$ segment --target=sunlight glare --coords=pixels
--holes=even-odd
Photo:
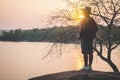
[[[78,56],[77,58],[76,65],[76,69],[79,70],[83,67],[83,63],[84,63],[82,56]]]
[[[79,18],[82,19],[84,18],[84,15],[79,15]]]

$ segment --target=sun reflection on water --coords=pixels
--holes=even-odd
[[[78,55],[76,61],[76,70],[80,70],[83,66],[84,62],[82,56],[80,55]]]

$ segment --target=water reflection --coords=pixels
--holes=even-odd
[[[83,60],[82,55],[78,55],[77,57],[76,55],[76,69],[79,70],[82,68],[83,68],[84,61]]]

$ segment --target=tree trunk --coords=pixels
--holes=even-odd
[[[119,72],[118,68],[117,67],[111,60],[107,60],[106,62],[108,63],[113,70],[115,72]]]
[[[99,43],[100,47],[100,52],[96,47],[96,42],[95,45],[94,50],[97,52],[99,57],[104,61],[108,63],[111,68],[112,68],[114,72],[119,72],[119,70],[115,64],[111,61],[111,53],[110,55],[111,51],[112,50],[109,50],[108,55],[108,57],[107,58],[102,55],[103,52],[101,51],[103,50],[102,47],[102,43],[101,42]]]
[[[119,72],[119,70],[115,64],[110,60],[109,59],[104,57],[104,56],[101,55],[103,54],[98,53],[98,56],[104,61],[108,63],[111,68],[112,68],[114,72]]]
[[[107,62],[114,72],[119,72],[119,70],[115,64],[110,60],[109,59],[104,57],[100,54],[99,53],[99,57],[104,61]]]

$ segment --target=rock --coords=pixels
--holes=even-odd
[[[120,80],[120,73],[114,72],[108,72],[94,71],[85,70],[81,70],[79,71],[69,71],[57,73],[45,75],[33,78],[29,79],[30,80]]]

